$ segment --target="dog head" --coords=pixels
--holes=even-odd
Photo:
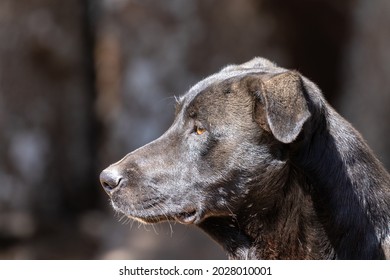
[[[197,84],[178,100],[176,107],[176,117],[171,127],[158,139],[129,154],[103,171],[100,176],[101,183],[110,197],[114,208],[128,216],[146,223],[152,223],[167,220],[176,220],[182,223],[199,223],[205,219],[214,216],[235,215],[243,201],[256,194],[256,202],[266,207],[277,199],[278,190],[270,181],[281,180],[287,161],[285,147],[297,139],[310,115],[304,92],[305,80],[296,72],[280,68],[267,60],[260,58],[256,58],[244,64],[228,66]]]

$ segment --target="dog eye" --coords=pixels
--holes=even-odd
[[[201,135],[206,132],[206,129],[202,127],[198,126],[196,126],[194,127],[194,131],[197,135]]]

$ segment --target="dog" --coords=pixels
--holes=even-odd
[[[328,104],[317,86],[298,72],[282,68],[263,58],[255,58],[241,65],[231,65],[199,82],[177,100],[175,118],[171,127],[158,139],[134,151],[101,172],[100,181],[110,198],[113,208],[127,216],[145,223],[154,223],[173,220],[185,224],[193,224],[201,228],[224,248],[230,259],[381,259],[390,258],[390,176],[357,131]]]

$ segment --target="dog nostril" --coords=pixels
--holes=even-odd
[[[101,183],[104,189],[106,189],[111,190],[115,188],[115,186],[106,182],[107,181],[102,181]]]
[[[101,184],[106,192],[109,194],[117,188],[120,184],[122,180],[122,177],[118,174],[109,170],[104,170],[100,175],[100,180]]]

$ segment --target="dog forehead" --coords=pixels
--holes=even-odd
[[[222,82],[231,78],[238,77],[244,77],[249,74],[261,73],[264,74],[276,74],[281,73],[286,71],[286,69],[279,67],[272,62],[266,59],[260,57],[256,57],[251,60],[242,64],[238,65],[228,65],[223,68],[218,72],[207,77],[196,84],[184,95],[180,99],[180,103],[190,103],[196,96],[207,88],[211,86]]]

